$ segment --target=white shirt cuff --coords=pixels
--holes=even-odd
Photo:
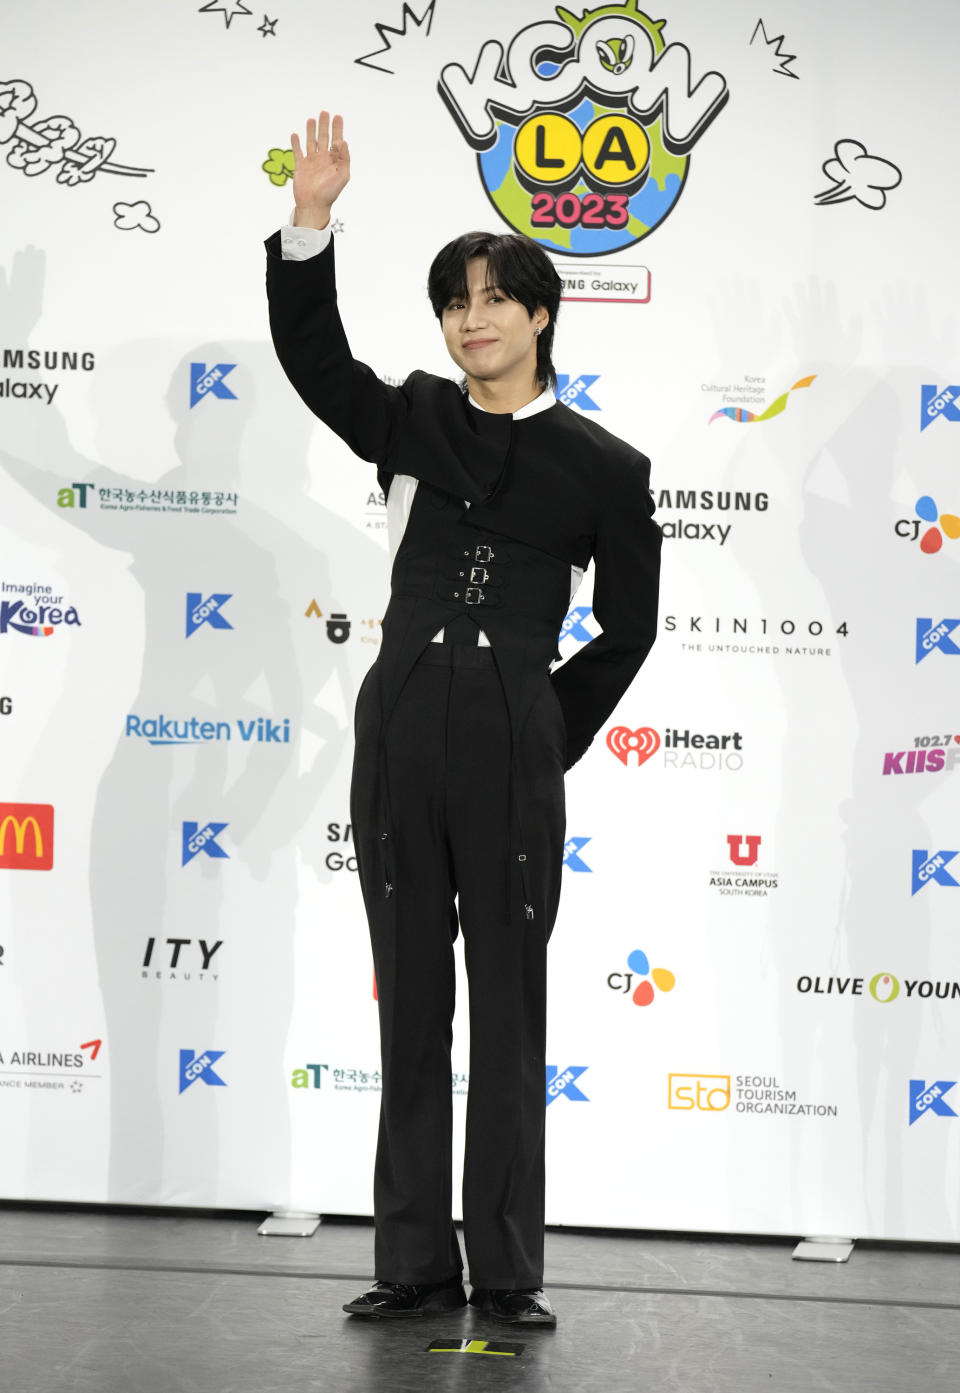
[[[332,224],[328,224],[323,230],[287,225],[280,229],[282,260],[306,260],[318,255],[325,250],[332,236]]]

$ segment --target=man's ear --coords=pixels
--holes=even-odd
[[[550,317],[548,312],[543,305],[537,307],[532,316],[534,325],[538,329],[542,330],[546,328],[550,321]]]

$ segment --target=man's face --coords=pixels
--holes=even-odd
[[[522,304],[509,298],[497,287],[487,285],[487,263],[485,258],[474,258],[467,263],[467,293],[465,299],[454,299],[444,308],[441,322],[447,349],[455,363],[470,377],[486,381],[526,376],[533,382],[536,377],[536,330],[548,322],[547,311],[540,306],[531,317]]]

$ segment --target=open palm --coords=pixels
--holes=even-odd
[[[348,146],[343,137],[343,118],[338,115],[334,115],[331,128],[330,112],[322,111],[318,122],[311,119],[307,122],[305,147],[302,147],[297,133],[292,133],[291,142],[294,155],[294,175],[293,184],[294,200],[299,209],[329,209],[344,188],[350,177],[350,159]]]

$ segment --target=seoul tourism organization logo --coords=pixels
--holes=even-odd
[[[635,244],[655,230],[675,207],[687,179],[691,150],[728,100],[727,80],[715,70],[694,78],[690,51],[681,43],[664,41],[665,19],[652,19],[632,0],[585,9],[582,15],[558,6],[555,18],[528,25],[515,34],[507,49],[494,39],[484,43],[471,69],[452,62],[442,69],[438,89],[467,143],[477,152],[480,180],[495,209],[510,227],[553,251],[579,257],[607,255]]]

